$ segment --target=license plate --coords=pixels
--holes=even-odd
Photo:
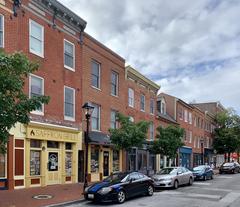
[[[94,194],[88,194],[88,198],[91,199],[95,198],[94,197]]]

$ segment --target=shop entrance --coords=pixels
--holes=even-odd
[[[59,168],[60,166],[59,151],[48,151],[47,156],[48,156],[47,161],[47,185],[60,184],[60,170]]]
[[[104,178],[105,176],[109,176],[109,152],[108,151],[104,151],[103,154],[103,174]]]

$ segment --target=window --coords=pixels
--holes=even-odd
[[[187,141],[188,135],[188,130],[185,130],[184,135],[184,141]]]
[[[92,104],[94,107],[94,111],[93,109],[91,120],[92,130],[100,130],[100,106],[96,104]]]
[[[145,111],[145,97],[142,93],[140,96],[140,109],[141,111]]]
[[[129,115],[129,120],[132,122],[134,122],[134,117],[130,116]]]
[[[100,89],[100,64],[95,61],[92,61],[91,66],[92,64],[92,73],[91,77],[92,75],[91,83],[93,87]]]
[[[64,119],[67,120],[72,120],[72,122],[75,118],[75,90],[72,88],[64,86]]]
[[[44,55],[44,27],[37,23],[31,20],[29,22],[29,28],[30,46],[30,52],[41,57],[45,56]]]
[[[180,120],[184,119],[183,118],[183,109],[180,107],[178,111],[178,115]]]
[[[117,150],[113,150],[113,172],[116,172],[120,170],[119,167],[119,151]]]
[[[128,104],[130,107],[134,107],[134,90],[130,88],[128,88]]]
[[[150,113],[153,114],[154,114],[154,99],[150,99]]]
[[[75,66],[75,48],[74,44],[66,40],[64,40],[64,67],[71,70],[74,70]]]
[[[44,81],[43,79],[39,77],[34,75],[30,75],[30,90],[29,88],[30,95],[28,95],[32,98],[33,97],[40,96],[44,95]],[[44,106],[43,104],[37,109],[33,113],[43,114],[44,110]]]
[[[111,95],[117,96],[118,94],[118,73],[117,73],[113,71],[112,70],[111,77]]]
[[[161,114],[166,114],[166,107],[165,102],[162,101],[161,104]]]
[[[197,146],[197,137],[194,137],[194,148],[198,147]]]
[[[99,171],[99,147],[97,146],[91,146],[91,173],[98,173]]]
[[[188,111],[186,110],[184,110],[184,121],[187,122],[188,122]]]
[[[189,131],[189,143],[192,143],[192,131]]]
[[[153,122],[151,122],[149,127],[150,135],[150,141],[153,141],[154,139],[154,126]]]
[[[116,118],[117,112],[113,110],[111,112],[111,127],[112,129],[116,129],[117,127],[117,123]]]
[[[0,14],[0,48],[3,48],[4,46],[4,16]]]
[[[0,152],[0,178],[5,178],[7,176],[6,173],[6,163],[7,165],[6,160],[6,155],[5,154],[1,154]]]
[[[47,141],[47,147],[50,148],[57,148],[55,149],[59,148],[59,142],[55,141]]]
[[[40,165],[41,161],[41,141],[37,140],[30,140],[30,174],[31,176],[35,176],[40,175],[41,171]]]
[[[72,143],[65,143],[65,148],[66,152],[65,157],[65,170],[66,176],[71,176],[72,174]]]
[[[192,113],[190,111],[188,115],[189,115],[189,124],[192,124]]]
[[[197,119],[198,118],[194,117],[194,125],[196,128],[197,124]]]

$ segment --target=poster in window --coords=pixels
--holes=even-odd
[[[58,171],[58,153],[56,152],[49,152],[48,161],[48,170],[51,171]]]
[[[30,175],[40,175],[40,151],[31,151],[30,156]]]

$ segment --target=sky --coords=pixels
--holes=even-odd
[[[149,78],[161,86],[160,92],[164,92],[182,99],[186,102],[203,102],[220,101],[226,108],[233,107],[240,115],[240,11],[240,0],[167,0],[123,0],[119,1],[109,0],[61,0],[59,1],[73,11],[87,22],[86,32],[123,57],[126,61],[126,65],[130,65]]]

